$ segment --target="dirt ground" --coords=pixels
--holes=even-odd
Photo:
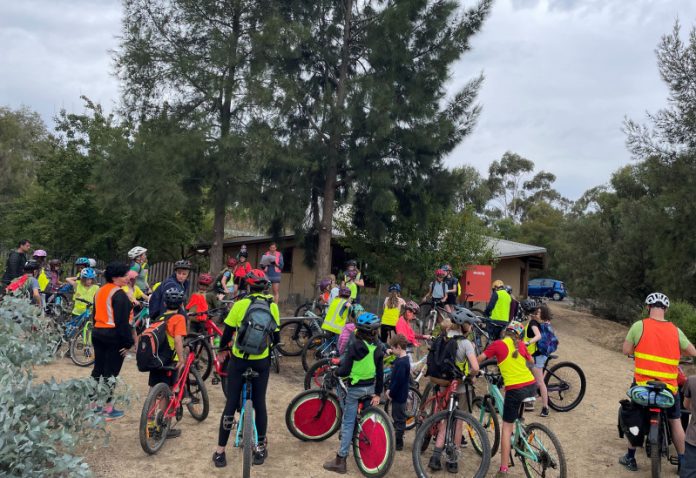
[[[632,374],[632,362],[620,354],[620,347],[626,332],[626,327],[569,309],[563,304],[551,304],[560,341],[559,354],[562,360],[570,360],[580,365],[587,376],[587,393],[579,407],[568,413],[553,413],[546,419],[528,416],[527,421],[540,421],[549,425],[560,438],[567,460],[570,477],[634,477],[649,476],[649,463],[643,452],[638,452],[639,473],[625,472],[618,463],[619,456],[625,452],[625,442],[618,437],[616,425],[618,401],[623,398]],[[162,476],[241,476],[241,450],[228,448],[228,468],[216,469],[210,460],[216,442],[219,421],[224,405],[224,397],[219,386],[209,385],[211,408],[209,417],[202,423],[195,422],[186,412],[178,426],[184,431],[181,437],[167,442],[156,456],[147,456],[140,447],[138,436],[138,423],[142,404],[147,393],[147,376],[138,372],[133,358],[125,362],[121,377],[133,388],[134,396],[124,418],[107,425],[111,435],[109,446],[87,451],[86,457],[96,476],[115,477],[147,476],[156,470]],[[321,443],[303,443],[291,436],[284,423],[285,411],[290,400],[302,390],[302,370],[299,358],[283,357],[280,376],[272,373],[267,399],[269,411],[269,456],[264,466],[252,468],[252,476],[299,477],[327,477],[336,475],[322,470],[322,463],[334,455],[338,443],[337,436]],[[67,358],[42,369],[41,379],[54,375],[58,380],[89,375],[90,369],[76,368]],[[398,453],[389,476],[405,477],[414,475],[409,446],[414,436],[414,431],[406,434],[406,449]],[[359,476],[354,461],[349,458],[349,476]],[[499,464],[499,455],[492,460],[490,476],[494,476]],[[520,465],[511,469],[511,477],[525,476]],[[666,469],[676,476],[676,468],[665,464]],[[453,476],[440,471],[441,476]]]

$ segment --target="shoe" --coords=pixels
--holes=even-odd
[[[533,411],[535,407],[534,406],[534,402],[525,402],[524,409],[526,411]]]
[[[166,438],[169,439],[176,438],[182,435],[180,434],[182,433],[180,429],[170,429],[167,431]]]
[[[441,458],[440,456],[432,455],[427,466],[433,471],[438,471],[442,470]]]
[[[463,435],[462,435],[460,443],[460,448],[466,448],[468,447],[468,443],[465,436]]]
[[[226,467],[227,463],[226,460],[226,456],[225,452],[220,453],[214,452],[213,457],[212,459],[215,465],[215,467],[219,468]]]
[[[346,474],[347,470],[346,461],[347,461],[346,457],[342,457],[337,454],[334,458],[323,464],[323,468],[328,471],[332,471],[341,474]]]
[[[549,415],[549,410],[547,407],[543,407],[540,414],[540,417],[548,417]]]
[[[396,437],[396,441],[395,448],[397,451],[402,451],[404,446],[403,437]]]
[[[116,409],[115,408],[108,412],[103,411],[102,415],[106,420],[107,421],[112,421],[120,418],[124,416],[124,412]]]
[[[268,454],[266,442],[264,439],[263,441],[257,444],[253,453],[253,465],[263,465],[264,462]]]
[[[630,471],[636,471],[638,470],[637,463],[634,456],[633,458],[632,458],[627,455],[629,454],[625,454],[619,459],[619,463],[624,466],[624,467]]]
[[[447,463],[446,461],[446,471],[454,474],[458,473],[458,462],[454,461],[452,462],[448,461]]]

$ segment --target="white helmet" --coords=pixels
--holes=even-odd
[[[89,267],[94,268],[97,266],[97,261],[95,259],[91,258],[88,259],[89,263]]]
[[[668,308],[670,304],[668,297],[664,294],[659,292],[653,292],[647,296],[645,300],[645,304],[649,306],[654,306]]]
[[[146,252],[148,250],[140,246],[135,246],[128,252],[128,256],[130,259],[134,259],[140,256]]]

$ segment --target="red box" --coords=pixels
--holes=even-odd
[[[467,301],[476,302],[488,302],[491,292],[491,286],[492,266],[488,265],[473,265],[468,266],[460,280],[462,288],[462,294],[459,299],[463,302]],[[466,294],[471,294],[470,296]]]

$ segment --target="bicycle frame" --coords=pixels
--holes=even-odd
[[[191,366],[195,359],[195,355],[189,350],[185,364],[180,375],[177,379],[172,389],[173,393],[173,399],[169,401],[168,405],[163,414],[164,418],[171,418],[176,417],[177,411],[181,405],[181,404],[185,390],[186,381],[188,380],[188,376]]]
[[[250,381],[246,379],[243,385],[241,394],[240,413],[240,418],[237,427],[235,436],[234,447],[241,447],[243,425],[246,418],[247,420],[246,400],[251,399],[252,393]],[[252,416],[252,420],[254,439],[254,443],[258,443],[258,434],[255,421]]]

